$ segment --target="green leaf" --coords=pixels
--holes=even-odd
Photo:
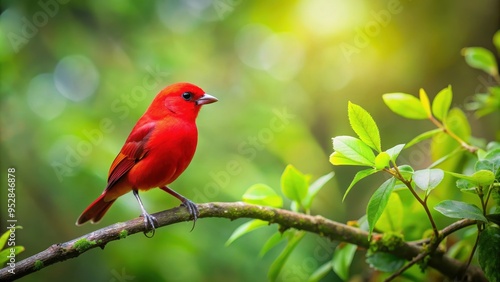
[[[486,169],[491,171],[495,173],[495,178],[500,178],[500,148],[495,148],[497,149],[491,149],[484,157],[484,158],[476,163],[475,168],[476,171]]]
[[[12,253],[14,253],[16,256],[22,252],[26,250],[25,249],[23,246],[13,246],[15,247],[10,247],[0,251],[0,267],[2,267],[10,260],[9,255]],[[13,252],[10,250],[13,249]]]
[[[385,151],[389,154],[389,155],[392,161],[395,162],[397,158],[401,152],[405,147],[405,144],[399,144]]]
[[[260,251],[259,256],[262,257],[271,249],[277,245],[285,238],[282,233],[278,232],[276,232],[268,239]]]
[[[432,105],[432,111],[434,115],[437,119],[442,121],[447,115],[449,109],[451,105],[453,95],[452,92],[451,86],[447,86],[449,87],[445,88],[438,93],[434,99]]]
[[[448,115],[444,119],[444,124],[446,128],[450,131],[454,133],[467,143],[471,135],[471,128],[469,123],[464,113],[460,108],[454,108],[449,111]]]
[[[321,266],[309,277],[308,282],[318,282],[328,274],[332,269],[332,265],[330,261],[327,262]]]
[[[357,249],[357,245],[349,244],[339,244],[336,249],[333,256],[332,261],[332,266],[334,271],[343,281],[347,281],[349,277],[349,270],[354,256]]]
[[[283,200],[273,189],[268,186],[264,184],[256,184],[247,189],[247,190],[242,197],[242,200],[247,203],[266,206],[274,207],[279,208],[283,206]]]
[[[356,138],[349,136],[338,136],[333,138],[333,147],[335,151],[339,152],[343,156],[355,162],[363,164],[369,166],[374,166],[375,156],[371,148],[362,141]]]
[[[406,144],[405,148],[408,148],[420,142],[430,138],[443,131],[439,128],[428,131],[424,132],[425,133],[420,134],[414,138]]]
[[[500,281],[500,256],[498,255],[500,252],[500,228],[492,225],[489,225],[480,233],[478,243],[478,260],[480,265],[489,281]]]
[[[491,160],[498,164],[500,164],[500,142],[493,141],[487,144],[487,150],[488,150],[484,158],[485,159]]]
[[[391,156],[386,152],[382,152],[378,154],[375,159],[375,167],[377,170],[381,170],[387,167],[389,167],[389,164],[391,160]]]
[[[307,209],[311,207],[312,203],[313,200],[322,187],[331,179],[333,178],[335,172],[331,172],[327,174],[318,178],[315,182],[310,185],[307,195],[304,201],[304,207]]]
[[[478,148],[477,152],[476,152],[478,160],[483,160],[485,155],[486,155],[487,151],[483,150],[485,149],[479,148]]]
[[[500,142],[496,141],[493,141],[489,142],[486,146],[486,150],[490,152],[492,151],[499,150],[500,150]],[[500,91],[500,86],[499,89]]]
[[[474,115],[479,118],[497,111],[500,109],[500,87],[498,86],[488,87],[488,93],[478,93],[474,94],[472,100],[465,104],[465,109],[469,111],[476,111]]]
[[[482,159],[482,160],[477,161],[474,167],[475,172],[476,171],[485,170],[491,171],[493,173],[497,172],[498,168],[499,169],[494,163],[495,162],[486,159]]]
[[[428,96],[425,91],[425,90],[421,88],[419,92],[420,101],[426,113],[429,118],[432,116],[430,102]]]
[[[480,170],[474,173],[473,172],[472,178],[475,184],[476,182],[478,186],[487,186],[491,184],[495,181],[495,175],[492,171],[486,170]]]
[[[395,187],[396,179],[393,177],[383,183],[374,193],[370,199],[367,208],[367,219],[369,226],[369,231],[370,237],[376,224],[383,212],[389,200],[391,194]]]
[[[460,191],[466,193],[475,194],[477,195],[478,193],[477,188],[464,188],[460,189]]]
[[[378,252],[369,254],[366,258],[366,261],[371,267],[383,272],[394,272],[401,268],[405,264],[405,260],[394,255],[388,253]]]
[[[304,231],[295,231],[293,235],[289,240],[285,248],[275,261],[274,261],[270,267],[268,274],[268,279],[271,281],[276,281],[277,278],[281,270],[286,262],[288,258],[291,253],[302,239],[304,237],[305,233]]]
[[[359,162],[352,160],[351,159],[346,157],[340,153],[338,152],[333,152],[330,156],[329,161],[334,165],[344,165],[363,166],[367,166],[367,164]]]
[[[484,186],[489,185],[493,183],[495,179],[495,175],[491,171],[487,170],[482,170],[475,172],[473,175],[469,176],[457,173],[447,171],[446,173],[456,177],[460,179],[463,179],[470,182],[473,185],[469,185],[474,187],[479,186]]]
[[[451,218],[457,218],[461,219],[464,218],[482,221],[487,223],[487,220],[480,209],[476,206],[472,204],[465,203],[465,202],[449,200],[445,200],[435,205],[434,209],[444,215]]]
[[[492,52],[487,49],[480,47],[471,47],[462,49],[462,54],[465,58],[468,65],[474,68],[482,70],[492,76],[498,75],[497,63],[496,62],[495,57]]]
[[[288,198],[301,204],[303,200],[307,195],[309,183],[309,177],[303,174],[299,171],[292,165],[288,165],[285,169],[282,175],[281,180],[281,188],[284,195]]]
[[[403,177],[406,180],[410,180],[413,175],[414,171],[414,170],[411,166],[407,165],[402,165],[398,167],[400,173]]]
[[[391,193],[386,207],[380,217],[376,225],[376,229],[386,232],[391,231],[398,232],[402,230],[404,214],[403,204],[398,194],[396,193]]]
[[[475,188],[476,186],[471,182],[465,179],[458,179],[456,182],[456,184],[457,188],[462,189],[466,189]]]
[[[499,30],[494,34],[493,38],[493,42],[496,48],[497,48],[497,51],[500,55],[500,30]]]
[[[225,246],[228,246],[237,239],[246,234],[256,229],[269,225],[269,222],[256,219],[243,224],[236,229],[232,234],[228,240],[226,241]]]
[[[1,237],[0,238],[0,250],[2,250],[5,246],[9,238],[11,233],[11,229],[7,229],[7,231],[3,233]],[[22,226],[17,226],[13,229],[22,229]],[[1,263],[0,265],[1,267]]]
[[[463,179],[471,182],[472,184],[473,180],[472,176],[470,176],[462,174],[452,172],[448,171],[444,171],[448,174],[451,175],[460,179]]]
[[[425,191],[430,189],[434,189],[436,186],[440,184],[444,177],[444,171],[440,169],[422,169],[424,170],[419,170],[414,172],[413,175],[413,181],[415,182],[416,186]]]
[[[1,251],[4,247],[10,235],[11,231],[9,228],[6,232],[4,232],[0,238],[0,249]]]
[[[387,93],[382,96],[385,103],[391,110],[397,114],[406,118],[413,119],[428,119],[427,114],[419,99],[410,94],[400,93]]]
[[[349,101],[348,104],[348,115],[351,126],[356,133],[363,142],[378,152],[381,152],[381,142],[380,137],[379,130],[375,122],[369,113],[361,107]]]
[[[368,176],[377,172],[379,170],[372,168],[367,168],[369,169],[362,170],[356,173],[356,174],[346,191],[345,192],[342,201],[344,201],[347,195],[354,185],[359,181]]]
[[[494,34],[493,38],[493,42],[496,48],[497,48],[497,51],[500,55],[500,30],[499,30]]]

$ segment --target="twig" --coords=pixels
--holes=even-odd
[[[433,241],[429,239],[425,239],[416,241],[410,243],[417,245],[422,245],[430,243],[432,241],[434,245],[426,247],[430,250],[421,253],[415,257],[407,264],[394,273],[385,280],[387,282],[391,281],[400,275],[405,271],[415,264],[422,260],[428,255],[434,251],[445,238],[454,232],[466,227],[476,224],[477,222],[476,220],[466,219],[461,220],[453,223],[445,228],[439,232],[440,236],[436,237],[436,240]],[[462,266],[462,269],[467,268],[470,263],[470,259],[465,266]],[[476,244],[474,247],[478,244],[476,240]],[[471,255],[472,258],[473,251]]]
[[[418,262],[423,259],[428,255],[429,255],[429,252],[424,252],[422,253],[421,253],[415,257],[407,264],[394,273],[384,280],[386,282],[392,281],[392,280],[396,278],[400,275],[405,271]]]
[[[291,211],[236,202],[237,203],[213,203],[199,204],[199,218],[215,217],[232,219],[243,218],[250,218],[259,219],[278,224],[285,228],[293,228],[319,234],[328,238],[357,245],[363,248],[369,248],[368,233],[359,229],[326,219],[320,216],[315,216],[297,213]],[[113,224],[70,241],[53,245],[41,252],[16,263],[15,275],[8,272],[8,267],[0,269],[0,281],[8,281],[18,279],[55,263],[76,257],[89,250],[97,247],[104,248],[106,244],[112,241],[123,239],[130,235],[146,231],[142,218],[137,218],[126,222]],[[431,255],[428,264],[448,277],[452,278],[459,274],[462,263],[456,260],[440,255]],[[159,227],[190,220],[190,215],[183,206],[153,214],[158,222]],[[394,250],[380,249],[398,257],[409,260],[423,252],[422,248],[408,243],[404,243]],[[486,281],[483,273],[478,267],[470,266],[465,274],[473,281]]]
[[[474,146],[470,145],[453,132],[447,128],[445,124],[440,123],[435,117],[431,115],[429,118],[431,122],[435,124],[438,128],[442,129],[444,133],[448,134],[451,138],[455,139],[460,145],[461,147],[465,149],[471,153],[474,153],[479,149]]]
[[[420,204],[424,209],[428,217],[432,227],[435,236],[438,237],[439,233],[436,225],[428,207],[426,202],[427,200],[427,196],[425,196],[424,200],[421,199],[413,188],[411,184],[411,180],[406,180],[402,175],[399,170],[397,165],[394,162],[394,172],[390,169],[385,169],[383,170],[387,172],[407,186],[407,187],[414,197]]]
[[[476,220],[468,219],[463,219],[458,221],[457,221],[442,229],[440,232],[443,239],[453,233],[457,231],[466,227],[471,226],[477,224],[477,222]]]

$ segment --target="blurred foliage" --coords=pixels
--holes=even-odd
[[[333,165],[363,166],[371,168],[358,171],[344,195],[344,199],[355,183],[377,172],[386,173],[391,177],[381,184],[370,198],[366,210],[366,218],[361,218],[357,225],[363,228],[361,222],[367,222],[370,235],[376,230],[382,242],[389,242],[389,250],[395,249],[411,231],[417,240],[426,240],[426,255],[432,254],[450,234],[461,241],[471,236],[461,234],[456,230],[449,234],[443,234],[443,228],[437,226],[435,220],[439,215],[433,214],[430,208],[449,218],[458,219],[469,219],[477,221],[476,237],[481,239],[479,243],[451,244],[444,251],[470,265],[477,246],[482,258],[479,262],[487,277],[493,281],[497,280],[498,273],[497,261],[491,262],[489,258],[491,247],[497,240],[498,229],[489,229],[498,225],[500,205],[495,199],[500,193],[500,143],[492,141],[485,146],[474,146],[472,142],[483,144],[485,140],[479,141],[471,136],[471,127],[462,110],[458,108],[450,108],[453,98],[453,93],[450,86],[439,92],[431,102],[425,91],[421,89],[419,99],[407,93],[389,93],[382,96],[383,100],[394,113],[413,120],[429,119],[439,130],[432,130],[419,134],[407,144],[401,144],[385,151],[381,150],[381,137],[376,123],[369,113],[361,107],[350,102],[347,107],[350,125],[358,137],[346,136],[337,136],[333,138],[333,152],[329,159]],[[405,260],[394,255],[380,252],[371,248],[366,255],[367,261],[373,269],[398,276],[407,274],[396,272],[406,264]],[[426,153],[432,157],[433,163],[424,169],[419,169],[411,164],[402,164],[398,157],[402,151],[428,139],[432,138],[430,150]],[[331,267],[343,277],[352,259],[352,253],[342,253],[345,258],[338,258],[339,254],[334,255],[332,263],[338,263],[343,267]],[[464,201],[448,200],[456,196],[452,192],[455,187],[465,194],[476,195],[475,199],[469,199]],[[425,255],[415,261],[407,267],[426,269]],[[458,179],[454,185],[441,185],[446,174]],[[495,61],[494,72],[490,72],[491,65],[482,69],[491,75],[500,83]],[[422,271],[418,280],[430,280],[429,273]],[[411,195],[407,201],[401,201],[401,194]],[[427,217],[428,221],[412,220],[418,216]],[[437,199],[445,199],[434,205],[429,203]],[[374,238],[371,243],[374,247],[379,239]],[[404,214],[412,213],[412,218],[405,218]],[[435,190],[444,192],[430,194]],[[468,59],[468,65],[475,65]],[[484,230],[490,230],[483,235]]]
[[[411,128],[386,110],[380,97],[382,93],[393,91],[412,93],[423,86],[430,94],[453,84],[455,106],[464,107],[472,101],[475,93],[486,93],[493,81],[479,70],[470,69],[459,54],[464,46],[480,46],[493,51],[491,37],[497,29],[500,17],[498,1],[490,0],[481,3],[448,1],[329,1],[249,2],[232,0],[146,1],[78,1],[57,0],[23,1],[6,0],[1,3],[0,27],[1,172],[3,184],[7,167],[15,167],[17,180],[17,218],[24,229],[16,231],[16,240],[27,249],[16,258],[21,259],[58,242],[69,240],[99,227],[138,216],[140,211],[132,195],[121,197],[99,225],[76,227],[73,223],[81,212],[104,189],[108,168],[132,127],[158,91],[170,83],[181,81],[193,82],[218,98],[220,102],[202,110],[198,121],[200,136],[198,150],[191,165],[172,187],[194,201],[236,201],[254,183],[266,183],[275,190],[280,186],[279,177],[288,163],[316,178],[333,170],[327,159],[331,151],[331,136],[350,134],[346,106],[348,100],[361,105],[377,119],[387,148],[413,138],[414,132],[430,130],[433,124],[423,121],[413,123]],[[142,281],[262,281],[278,252],[275,248],[261,259],[256,259],[262,242],[277,230],[261,229],[225,248],[223,243],[242,221],[230,222],[218,219],[203,219],[190,234],[190,223],[162,228],[151,241],[143,236],[134,236],[49,268],[27,277],[22,281],[120,281],[121,277]],[[351,180],[352,168],[341,168],[319,193],[310,212],[340,221],[356,219],[365,213],[365,205],[377,182],[361,181],[342,204],[342,197]],[[303,281],[320,266],[331,260],[336,244],[311,236],[306,236],[290,256],[278,279]],[[142,197],[150,212],[166,209],[179,203],[162,191],[150,191]],[[498,128],[498,113],[482,117],[481,123],[472,122],[473,136],[490,140],[496,137],[491,128]],[[429,145],[425,142],[400,156],[421,169],[433,162],[423,153]],[[351,273],[362,273],[367,264],[358,259]],[[0,226],[5,231],[3,202]],[[339,279],[330,272],[326,280]],[[450,223],[441,217],[437,224]],[[407,234],[405,238],[416,238],[416,234]]]

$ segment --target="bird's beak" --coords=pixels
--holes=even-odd
[[[218,101],[219,100],[215,97],[205,93],[203,96],[196,100],[196,105],[203,105],[213,103]]]

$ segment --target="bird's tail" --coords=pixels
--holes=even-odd
[[[88,221],[91,221],[91,223],[95,223],[99,222],[104,215],[113,203],[114,203],[115,199],[114,199],[110,201],[105,201],[104,198],[107,194],[103,193],[93,202],[85,209],[78,219],[76,223],[76,225],[80,225]]]

